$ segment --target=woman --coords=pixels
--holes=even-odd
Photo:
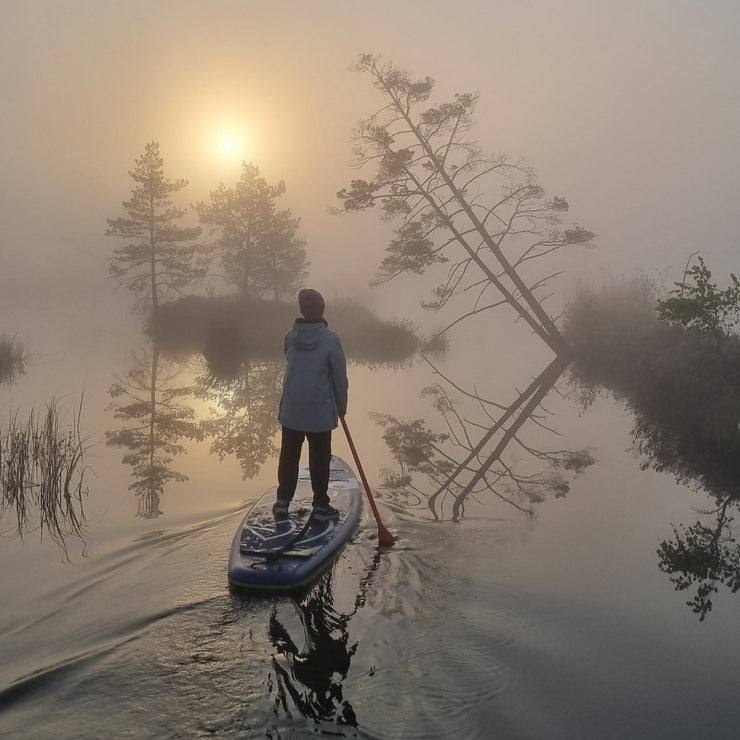
[[[297,484],[301,451],[304,439],[308,439],[310,475],[313,493],[313,517],[315,521],[323,521],[339,517],[339,512],[329,503],[328,490],[331,453],[331,434],[338,424],[338,418],[346,415],[348,383],[345,357],[338,334],[329,330],[324,317],[325,301],[317,290],[303,288],[298,295],[298,305],[303,318],[297,318],[285,337],[284,346],[286,365],[279,415],[282,434],[278,473],[277,499],[273,507],[275,519],[286,519]]]

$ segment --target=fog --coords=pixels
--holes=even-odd
[[[656,307],[698,252],[720,289],[737,266],[740,105],[740,5],[728,1],[484,0],[379,2],[215,0],[3,0],[0,4],[0,389],[1,527],[4,609],[0,616],[2,725],[14,737],[118,737],[141,731],[160,737],[343,734],[366,737],[578,737],[735,736],[737,723],[735,638],[740,607],[740,554],[731,524],[737,501],[740,339],[661,324]],[[301,220],[296,237],[273,229],[274,244],[305,245],[311,285],[325,295],[328,324],[340,334],[350,365],[349,425],[395,545],[382,549],[369,513],[310,597],[241,598],[227,591],[225,558],[246,506],[275,484],[283,335],[296,314],[293,292],[263,280],[254,296],[228,274],[221,231],[201,235],[214,248],[206,279],[177,301],[174,258],[156,311],[108,274],[113,250],[136,238],[119,223],[135,184],[130,175],[149,142],[157,142],[167,180],[190,182],[172,194],[178,226],[196,226],[219,183],[231,189],[251,161],[270,185],[286,184],[276,206]],[[375,120],[397,139],[367,136],[368,167],[357,169],[352,134],[389,100],[373,87],[373,70],[350,71],[361,53],[377,55],[393,90],[413,109],[416,160],[393,122]],[[347,435],[335,434],[332,452],[350,461]],[[177,229],[161,230],[158,245],[177,246]],[[436,86],[413,85],[386,62]],[[265,278],[245,258],[238,276]],[[401,274],[371,288],[379,269]],[[362,212],[368,188],[381,205]],[[402,234],[384,210],[407,221]],[[467,131],[470,96],[480,96]],[[437,314],[419,306],[436,299]]]
[[[31,370],[23,393],[8,393],[14,404],[23,396],[38,404],[56,395],[85,394],[112,371],[125,374],[142,339],[131,292],[116,287],[108,271],[110,254],[120,241],[105,237],[106,218],[118,217],[133,185],[129,174],[147,142],[158,141],[168,178],[190,180],[173,198],[191,224],[199,222],[194,207],[222,182],[232,187],[247,160],[255,163],[269,183],[285,182],[279,206],[292,209],[310,261],[310,281],[335,307],[343,296],[372,307],[382,320],[406,322],[427,339],[468,311],[458,305],[434,315],[419,308],[449,267],[435,264],[425,275],[403,274],[385,284],[371,288],[394,228],[374,212],[336,215],[337,192],[357,177],[374,178],[373,165],[358,171],[351,140],[357,124],[386,103],[368,76],[349,69],[364,50],[411,72],[414,79],[435,78],[434,104],[467,90],[480,95],[470,136],[486,154],[502,153],[534,171],[547,197],[563,196],[571,206],[566,221],[597,233],[594,239],[564,245],[531,281],[558,272],[547,284],[546,310],[555,318],[584,285],[602,285],[603,276],[641,271],[661,287],[680,277],[688,256],[700,250],[720,285],[733,266],[737,211],[730,203],[736,189],[740,100],[733,93],[738,58],[733,31],[740,14],[729,5],[650,3],[620,14],[605,3],[568,3],[556,13],[550,4],[484,3],[375,5],[368,17],[339,3],[272,4],[171,2],[116,4],[35,2],[4,5],[2,87],[4,94],[2,151],[4,240],[0,257],[0,336],[17,337],[26,351],[25,364]],[[507,407],[551,363],[553,347],[508,309],[462,324],[452,331],[443,373]],[[388,410],[371,405],[372,392],[358,370],[352,392],[356,410]],[[76,354],[76,368],[65,376],[56,366],[64,352]],[[482,201],[495,202],[499,195],[476,177]],[[282,331],[261,315],[264,330],[278,338]],[[348,329],[343,340],[356,356]]]
[[[114,244],[103,236],[106,216],[116,216],[131,190],[128,172],[147,141],[159,141],[168,176],[191,181],[177,202],[184,207],[201,199],[220,182],[236,181],[242,159],[256,163],[269,182],[286,181],[282,205],[300,217],[315,286],[329,295],[355,295],[392,313],[426,320],[416,309],[427,288],[414,277],[372,291],[366,286],[383,256],[390,229],[371,214],[342,218],[329,214],[337,190],[354,177],[350,136],[357,121],[379,107],[380,98],[367,79],[348,70],[360,52],[371,51],[419,76],[437,79],[437,98],[468,91],[481,93],[472,137],[487,151],[525,159],[547,192],[568,197],[572,218],[598,233],[595,250],[575,250],[564,263],[567,276],[558,286],[566,295],[574,279],[639,268],[669,281],[679,276],[688,254],[699,248],[718,279],[733,267],[740,216],[734,206],[738,188],[740,104],[736,81],[740,11],[735,3],[654,1],[622,4],[589,1],[517,3],[378,2],[364,12],[343,2],[264,3],[171,1],[119,3],[4,1],[0,34],[2,112],[0,217],[3,224],[0,281],[0,330],[24,333],[37,350],[50,323],[71,327],[90,316],[102,332],[126,317],[131,296],[113,292],[105,261]],[[226,138],[236,141],[233,153],[222,149]]]

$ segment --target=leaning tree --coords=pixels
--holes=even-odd
[[[451,101],[431,104],[434,81],[428,77],[416,81],[405,71],[370,54],[362,54],[354,69],[369,76],[384,100],[382,106],[358,125],[353,138],[357,168],[373,170],[369,178],[354,180],[337,194],[342,204],[335,212],[347,214],[376,208],[381,219],[395,225],[374,283],[386,283],[404,274],[434,272],[443,275],[422,306],[435,311],[454,307],[453,319],[439,332],[507,306],[556,356],[510,403],[488,404],[476,390],[471,396],[487,416],[479,425],[467,424],[461,439],[450,433],[449,421],[456,413],[446,398],[435,397],[435,408],[442,411],[449,430],[440,436],[417,424],[381,416],[387,440],[402,469],[397,479],[408,485],[409,473],[417,470],[413,455],[422,454],[421,470],[435,483],[427,505],[437,517],[443,496],[453,493],[453,517],[460,517],[465,499],[487,490],[508,499],[500,490],[501,480],[531,499],[533,487],[502,461],[503,452],[512,441],[533,452],[519,437],[524,423],[534,418],[538,408],[570,361],[570,349],[545,305],[552,281],[560,270],[557,253],[571,245],[589,246],[595,234],[578,224],[561,225],[569,203],[561,196],[548,197],[530,168],[505,156],[487,156],[469,137],[478,96],[458,93]],[[551,466],[582,468],[593,460],[588,453],[560,452],[546,456]],[[426,440],[424,445],[406,444],[417,439]],[[453,451],[438,448],[446,441]],[[556,493],[565,489],[557,482]]]
[[[478,145],[467,138],[478,96],[458,93],[451,102],[429,105],[435,82],[430,77],[414,81],[408,73],[372,55],[363,54],[354,69],[369,75],[385,100],[383,107],[360,123],[353,136],[358,167],[374,167],[371,179],[355,179],[337,194],[342,202],[341,212],[356,212],[377,207],[382,218],[396,224],[376,281],[386,282],[403,273],[422,273],[437,263],[450,263],[444,281],[435,289],[433,299],[424,305],[435,310],[454,300],[469,299],[455,323],[506,303],[557,355],[568,352],[558,327],[543,305],[552,273],[539,274],[532,265],[568,245],[588,245],[595,235],[577,224],[560,229],[561,216],[569,207],[564,197],[547,197],[531,169],[504,156],[485,156]]]

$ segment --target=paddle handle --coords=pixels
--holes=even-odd
[[[369,502],[377,523],[379,544],[384,547],[392,546],[395,542],[395,538],[385,526],[382,521],[376,505],[355,446],[345,419],[344,417],[340,417],[341,422],[350,448],[361,478]]]

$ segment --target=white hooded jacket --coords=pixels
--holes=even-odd
[[[346,414],[348,385],[345,357],[338,334],[329,330],[325,320],[312,321],[299,318],[285,336],[284,347],[286,366],[279,415],[280,424],[291,429],[306,432],[322,432],[334,430],[338,424],[338,415]]]

